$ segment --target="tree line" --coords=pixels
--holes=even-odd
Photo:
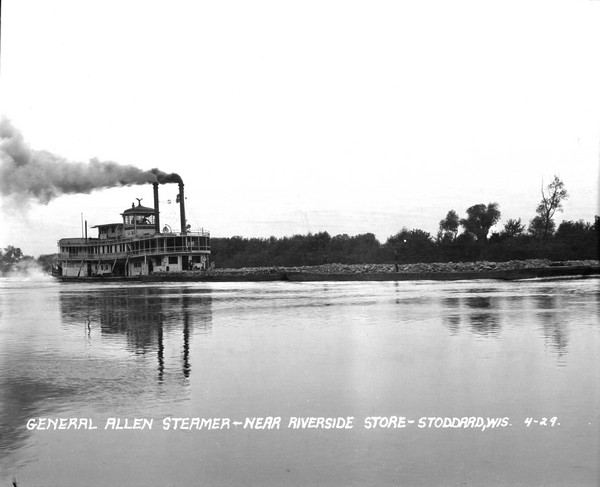
[[[438,233],[434,236],[424,230],[404,228],[381,244],[372,233],[350,236],[346,234],[332,236],[327,232],[279,238],[246,238],[239,236],[211,239],[211,252],[213,261],[217,267],[237,268],[241,267],[318,265],[327,263],[360,264],[378,263],[455,262],[480,260],[501,261],[542,258],[558,261],[563,260],[576,260],[599,259],[599,247],[600,221],[597,216],[594,223],[582,221],[563,221],[557,228],[554,219],[557,212],[561,212],[568,193],[563,182],[555,175],[553,179],[546,187],[541,187],[541,200],[535,211],[536,215],[527,225],[520,219],[509,219],[500,231],[490,233],[491,228],[500,221],[501,213],[498,202],[476,204],[467,208],[465,217],[461,218],[455,210],[450,210],[440,222]]]
[[[0,250],[0,276],[6,275],[15,272],[26,272],[35,269],[46,273],[50,273],[53,265],[57,262],[58,254],[49,254],[41,255],[36,258],[24,254],[20,248],[10,245]]]
[[[381,244],[372,233],[350,236],[346,234],[332,236],[327,232],[279,238],[246,238],[239,236],[211,239],[211,258],[217,267],[222,268],[273,266],[306,266],[330,263],[350,264],[440,262],[458,262],[484,260],[501,262],[511,260],[538,259],[549,259],[555,261],[600,259],[598,248],[600,224],[597,218],[594,224],[582,221],[563,221],[555,233],[543,239],[522,230],[522,225],[519,221],[508,223],[502,231],[493,234],[484,241],[478,240],[474,234],[465,232],[452,239],[437,239],[424,230],[404,228]]]

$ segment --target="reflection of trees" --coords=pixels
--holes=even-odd
[[[456,297],[448,297],[442,299],[442,303],[444,311],[443,316],[443,322],[448,328],[451,334],[458,334],[461,322],[461,318],[459,309],[460,305],[460,299]],[[449,309],[449,313],[444,312]]]
[[[536,309],[556,309],[556,297],[553,293],[553,288],[549,287],[544,287],[539,290],[539,294],[533,296],[532,298]]]
[[[532,296],[519,293],[512,295],[496,295],[498,290],[493,288],[476,288],[463,290],[467,295],[463,297],[448,296],[441,299],[443,323],[452,334],[458,334],[461,323],[468,322],[470,326],[471,331],[479,335],[497,336],[501,330],[502,324],[502,319],[508,316],[505,311],[520,312],[518,316],[534,316],[539,321],[542,334],[548,347],[561,356],[566,353],[569,340],[569,330],[563,319],[569,296],[560,295],[551,285],[536,289],[536,294]],[[470,291],[475,294],[469,296]]]
[[[494,336],[498,334],[501,329],[500,314],[498,309],[498,303],[499,297],[483,295],[479,293],[488,294],[497,292],[496,288],[470,288],[463,291],[467,293],[473,292],[479,294],[462,297],[456,297],[452,296],[443,298],[442,303],[444,311],[443,318],[443,322],[453,335],[459,332],[460,325],[463,320],[467,320],[470,325],[470,329],[475,333],[481,335],[489,335]]]
[[[468,315],[471,326],[471,328],[475,333],[485,335],[497,335],[500,331],[500,325],[499,316],[494,308],[492,298],[487,296],[469,296],[464,299],[465,306],[473,310]]]
[[[537,316],[540,321],[542,334],[546,343],[554,351],[560,356],[564,355],[567,351],[568,339],[568,328],[564,325],[560,311],[561,307],[557,296],[553,294],[554,290],[549,287],[540,289],[540,294],[533,296],[532,299]]]

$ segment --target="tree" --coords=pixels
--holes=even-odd
[[[596,233],[596,259],[600,261],[600,216],[596,215],[595,218],[594,222],[594,226]]]
[[[415,229],[409,230],[404,226],[401,231],[394,235],[388,238],[385,245],[387,249],[397,251],[402,262],[420,262],[431,261],[435,246],[433,239],[429,233],[420,229]]]
[[[530,221],[529,232],[534,236],[542,238],[547,238],[554,233],[555,224],[552,219],[556,211],[563,212],[562,202],[569,197],[566,189],[562,180],[555,175],[551,183],[548,184],[545,191],[543,185],[541,189],[542,199],[536,210],[537,216]]]
[[[52,271],[52,267],[57,264],[58,260],[58,254],[54,253],[55,254],[43,254],[39,256],[36,260],[37,264],[44,272],[49,273]]]
[[[472,206],[467,209],[467,219],[460,219],[460,225],[464,226],[465,231],[472,234],[479,241],[487,242],[487,236],[491,227],[499,221],[501,214],[498,203],[490,203],[486,206],[485,204],[479,204]]]
[[[524,223],[523,225],[521,221],[521,217],[518,220],[510,219],[505,223],[504,228],[501,233],[501,236],[510,237],[515,237],[519,236],[524,232],[525,228]]]
[[[17,265],[24,257],[21,249],[13,246],[9,246],[0,251],[0,274],[6,273],[11,271],[15,269]]]
[[[581,220],[577,221],[563,221],[557,229],[555,237],[559,240],[570,240],[575,241],[584,239],[591,235],[594,235],[594,228],[591,223]]]
[[[386,245],[391,246],[403,245],[408,243],[423,244],[427,245],[433,243],[431,236],[429,233],[420,229],[414,229],[410,230],[405,227],[403,227],[401,231],[394,235],[389,237],[386,242]]]
[[[460,222],[459,215],[453,210],[449,210],[445,218],[440,221],[439,226],[438,241],[451,242],[455,240],[457,235]]]
[[[538,215],[531,220],[528,229],[529,234],[534,237],[540,239],[545,237],[545,236],[553,234],[555,229],[555,224],[553,220],[546,222],[542,217]]]

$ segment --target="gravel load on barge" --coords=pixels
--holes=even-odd
[[[399,264],[397,271],[395,264],[325,264],[314,266],[290,267],[248,267],[236,269],[226,269],[214,268],[203,271],[181,272],[157,272],[147,276],[142,276],[142,281],[199,281],[203,282],[270,281],[377,281],[491,279],[512,280],[536,278],[600,275],[600,262],[596,260],[553,262],[543,259],[531,260],[516,260],[505,262],[494,262],[482,261],[476,262]]]

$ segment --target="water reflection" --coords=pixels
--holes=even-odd
[[[189,357],[190,332],[189,311],[184,311],[183,336],[183,373],[186,378],[189,378],[191,367]]]
[[[163,381],[165,365],[165,333],[171,334],[176,333],[175,329],[181,327],[182,345],[181,371],[184,377],[189,378],[191,370],[190,353],[190,339],[195,328],[200,334],[210,333],[212,328],[212,297],[209,288],[196,289],[192,288],[169,289],[136,286],[101,289],[89,291],[68,290],[59,294],[60,312],[64,326],[79,327],[84,323],[89,339],[94,328],[99,327],[102,336],[118,340],[124,338],[128,350],[137,355],[143,355],[156,350],[158,366],[158,379]]]
[[[442,305],[444,310],[449,310],[450,312],[446,314],[445,312],[443,315],[443,322],[445,326],[449,329],[451,335],[456,335],[460,332],[461,317],[459,309],[460,307],[460,298],[456,297],[449,297],[445,298],[442,298]]]
[[[541,332],[547,346],[560,357],[566,355],[569,339],[568,334],[568,330],[564,323],[564,318],[558,296],[556,296],[554,288],[549,287],[539,288],[539,294],[532,296],[532,300],[537,318],[540,324]]]
[[[58,286],[45,293],[23,290],[7,299],[0,294],[0,484],[9,485],[14,471],[20,484],[41,485],[50,474],[55,485],[74,485],[73,465],[89,484],[150,485],[193,484],[192,475],[211,485],[353,484],[461,484],[467,471],[476,484],[514,472],[504,483],[518,483],[518,478],[539,479],[539,484],[571,485],[583,476],[587,485],[597,485],[597,434],[588,425],[599,409],[595,386],[598,290],[587,283],[559,282],[557,288],[536,281],[520,283],[452,283],[214,284],[205,289],[200,285],[126,286]],[[535,413],[557,415],[570,426],[557,429],[515,427],[483,434],[469,431],[368,431],[358,427],[350,432],[253,432],[217,431],[195,434],[156,431],[148,434],[55,435],[27,431],[24,425],[30,417],[156,417],[276,415],[344,415],[389,414],[397,411],[409,415],[505,415],[518,420]],[[574,359],[558,369],[554,351],[568,349]],[[497,462],[490,458],[490,451],[506,452]],[[451,476],[459,464],[462,473]],[[522,451],[530,451],[524,463]]]
[[[554,294],[554,289],[550,287],[539,288],[537,295],[536,293],[533,297],[533,302],[536,308],[546,310],[556,309],[557,305],[557,298]]]
[[[469,319],[472,331],[477,334],[484,335],[497,336],[501,328],[498,314],[494,304],[498,298],[493,299],[488,296],[471,296],[464,298],[465,307],[475,310],[467,314]]]
[[[194,337],[202,337],[212,332],[212,298],[210,289],[132,287],[100,287],[86,288],[61,286],[52,298],[46,297],[46,303],[58,302],[58,322],[61,332],[36,333],[37,328],[29,326],[23,329],[21,338],[8,346],[11,354],[1,356],[0,387],[0,452],[13,452],[22,449],[31,434],[24,426],[30,417],[59,415],[66,410],[80,417],[89,404],[94,404],[106,414],[114,414],[119,405],[105,398],[136,397],[140,404],[155,404],[163,398],[186,397],[192,368],[191,347]],[[50,313],[39,317],[39,323],[49,322],[45,330],[53,330]],[[21,302],[15,302],[14,308],[25,305],[34,297],[24,294]]]
[[[484,296],[469,296],[464,299],[465,305],[470,308],[480,309],[487,309],[491,308],[491,298]]]
[[[442,301],[443,305],[448,308],[457,309],[460,307],[460,299],[456,297],[446,297],[448,298],[443,298]]]

